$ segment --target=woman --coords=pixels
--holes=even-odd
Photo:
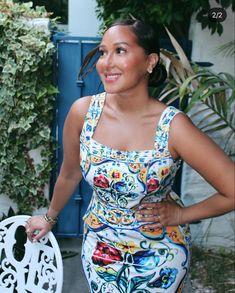
[[[51,229],[59,213],[66,203],[83,176],[94,190],[92,199],[84,218],[84,236],[82,254],[82,261],[91,292],[181,292],[189,266],[189,258],[190,234],[187,223],[224,214],[234,209],[234,165],[227,156],[182,113],[173,107],[169,107],[148,95],[148,83],[162,84],[166,76],[165,70],[159,63],[159,46],[152,29],[140,21],[128,20],[116,22],[107,29],[98,48],[100,56],[97,62],[96,67],[105,89],[105,93],[77,100],[72,106],[65,121],[63,137],[64,158],[60,173],[55,185],[53,197],[46,216],[36,216],[31,218],[27,226],[28,237],[36,242]],[[202,202],[187,207],[183,206],[178,197],[171,190],[176,172],[182,159],[200,173],[218,192]],[[36,230],[40,231],[36,236],[32,233]]]

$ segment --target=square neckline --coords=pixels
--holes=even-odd
[[[109,150],[109,152],[113,152],[119,154],[124,154],[125,156],[129,154],[146,154],[152,152],[157,152],[156,145],[158,135],[158,131],[160,127],[164,116],[167,111],[169,110],[170,106],[166,106],[166,107],[162,112],[160,115],[160,117],[155,129],[154,143],[152,149],[136,150],[123,150],[117,149],[107,145],[101,143],[95,139],[93,138],[97,125],[102,114],[106,99],[106,92],[104,92],[99,95],[102,97],[102,105],[99,112],[98,117],[96,117],[94,127],[92,133],[92,135],[90,137],[90,142],[96,146],[101,148],[104,149]],[[90,104],[91,107],[93,99],[93,97]],[[89,108],[88,112],[90,110],[90,106]]]

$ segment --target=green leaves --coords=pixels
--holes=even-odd
[[[33,17],[47,17],[48,15],[43,7],[35,9],[31,9],[32,3],[19,4],[14,3],[10,0],[0,0],[0,31],[1,35],[0,42],[0,169],[1,173],[0,182],[0,194],[5,194],[16,202],[21,213],[31,213],[34,209],[45,205],[48,202],[44,196],[44,188],[48,184],[53,165],[51,163],[53,155],[53,141],[50,127],[53,116],[54,95],[58,92],[52,83],[52,56],[54,51],[54,47],[49,34],[36,28],[25,25],[26,18]]]
[[[130,17],[131,14],[136,18],[151,24],[156,30],[160,34],[165,37],[164,32],[162,29],[164,25],[170,28],[171,30],[177,38],[188,38],[188,32],[192,15],[195,14],[198,22],[201,23],[202,28],[208,28],[211,32],[211,34],[217,33],[221,35],[223,31],[222,23],[218,22],[211,22],[208,16],[208,10],[215,6],[208,0],[195,1],[189,0],[157,0],[159,1],[150,0],[144,2],[144,10],[143,7],[143,1],[137,0],[121,0],[117,1],[105,0],[96,0],[97,5],[96,9],[96,13],[99,19],[103,21],[102,28],[105,26],[109,26],[113,20],[121,18],[125,19]],[[218,5],[225,8],[231,7],[234,11],[234,5],[232,0],[218,0]]]
[[[234,155],[233,144],[233,140],[235,136],[235,116],[234,112],[235,102],[235,81],[233,76],[227,73],[215,73],[207,69],[200,68],[195,64],[190,64],[181,47],[171,34],[167,31],[174,47],[179,55],[177,56],[165,50],[161,49],[161,58],[166,65],[168,72],[168,81],[165,86],[159,94],[159,99],[164,102],[169,104],[176,100],[179,100],[179,106],[185,113],[194,112],[191,117],[197,116],[198,125],[204,132],[208,133],[222,131],[223,141],[221,146],[230,156]]]

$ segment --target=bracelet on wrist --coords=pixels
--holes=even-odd
[[[54,217],[51,217],[46,214],[44,216],[45,221],[50,224],[53,225],[57,223],[58,219],[58,217],[52,218]]]

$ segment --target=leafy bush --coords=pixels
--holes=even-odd
[[[32,0],[33,6],[34,7],[39,6],[43,6],[45,7],[47,11],[49,11],[53,12],[53,17],[57,17],[60,22],[64,24],[67,24],[68,22],[68,0],[49,0],[51,1],[45,0]],[[29,1],[27,0],[14,0],[14,2],[22,3],[27,2]]]
[[[216,32],[221,35],[223,31],[222,23],[218,22],[211,22],[208,17],[208,10],[213,7],[217,7],[221,6],[225,9],[231,6],[234,12],[235,6],[233,0],[216,0],[216,4],[212,5],[209,0],[194,1],[190,0],[177,0],[179,1],[171,0],[149,0],[144,2],[139,0],[96,0],[97,4],[97,7],[96,11],[99,19],[102,20],[103,24],[108,26],[112,21],[118,18],[130,18],[131,15],[138,19],[140,19],[149,23],[159,32],[161,37],[165,32],[163,28],[163,25],[167,26],[176,38],[187,38],[188,34],[191,16],[196,12],[196,18],[199,23],[201,23],[203,29],[207,27],[211,32],[212,34]]]
[[[161,49],[161,58],[167,67],[168,75],[168,81],[163,88],[159,89],[159,88],[152,89],[152,94],[160,100],[167,104],[177,101],[181,110],[187,113],[192,110],[194,110],[193,115],[191,112],[191,119],[195,116],[200,117],[200,121],[198,121],[197,126],[202,130],[207,133],[222,131],[221,134],[222,139],[221,146],[231,157],[235,156],[234,140],[235,136],[235,114],[233,110],[235,105],[235,81],[233,76],[224,72],[220,73],[216,73],[206,68],[202,68],[195,63],[188,60],[187,57],[177,41],[167,29],[168,34],[175,49],[178,55],[177,56],[170,52],[164,49]]]
[[[51,124],[53,116],[54,95],[56,90],[52,83],[52,55],[54,51],[54,46],[50,39],[50,33],[38,28],[27,25],[27,21],[35,17],[40,18],[49,16],[43,7],[38,7],[32,10],[32,3],[18,4],[14,3],[10,0],[0,0],[0,58],[0,194],[5,194],[15,201],[18,205],[19,211],[23,213],[30,213],[36,208],[44,206],[48,203],[44,195],[44,189],[49,180],[52,167],[53,147],[51,131]],[[36,150],[40,158],[35,161],[35,157],[31,154]]]

